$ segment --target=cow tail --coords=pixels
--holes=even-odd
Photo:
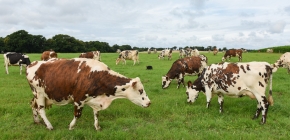
[[[272,73],[270,76],[270,80],[269,83],[270,81],[269,90],[269,95],[268,100],[270,105],[273,106],[274,100],[273,102],[272,91]]]

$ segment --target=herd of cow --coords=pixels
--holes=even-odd
[[[63,105],[70,103],[74,103],[74,117],[69,126],[70,130],[74,128],[77,119],[81,117],[83,107],[86,104],[92,108],[94,113],[94,125],[96,130],[100,130],[97,116],[99,111],[105,109],[110,105],[112,101],[118,98],[126,98],[135,104],[144,108],[149,107],[151,103],[149,98],[139,77],[133,78],[128,78],[112,70],[105,64],[100,61],[100,52],[98,51],[83,53],[78,58],[68,59],[59,59],[54,51],[44,51],[41,57],[41,61],[36,61],[30,62],[28,55],[12,52],[4,53],[4,62],[7,75],[9,65],[20,65],[20,75],[22,72],[22,65],[26,65],[26,76],[31,89],[34,96],[31,103],[34,121],[36,123],[40,123],[40,116],[49,130],[54,129],[46,116],[45,109],[50,108],[52,104]],[[217,94],[221,113],[223,110],[223,105],[224,95],[236,97],[248,96],[257,100],[257,109],[253,119],[257,118],[262,113],[262,125],[266,122],[267,113],[269,105],[273,104],[272,91],[272,73],[276,71],[280,67],[286,67],[290,73],[290,53],[288,52],[282,55],[273,65],[266,62],[241,62],[235,63],[223,62],[215,64],[207,65],[208,59],[205,55],[200,55],[197,49],[192,50],[180,50],[180,58],[174,62],[166,75],[162,76],[162,88],[168,88],[172,80],[177,79],[178,83],[177,88],[182,84],[186,86],[187,102],[192,103],[198,98],[199,92],[203,92],[206,96],[207,104],[207,108],[209,107],[213,94]],[[139,63],[139,54],[137,50],[129,50],[120,52],[116,61],[116,65],[122,60],[126,65],[126,60],[132,60]],[[242,50],[231,49],[225,52],[222,62],[236,56],[242,61]],[[166,48],[158,55],[158,59],[166,57],[172,60],[172,50]],[[198,75],[198,77],[194,82],[188,81],[185,85],[184,80],[184,75]],[[268,83],[269,85],[269,97],[267,99],[265,94]]]

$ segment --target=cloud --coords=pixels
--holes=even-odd
[[[290,17],[290,6],[288,6],[284,8],[284,10]]]
[[[212,39],[215,41],[223,41],[224,39],[224,35],[216,34],[214,35],[212,35]]]
[[[277,21],[273,23],[270,25],[270,26],[268,31],[273,34],[278,33],[282,33],[283,32],[286,25],[287,24],[283,21]]]

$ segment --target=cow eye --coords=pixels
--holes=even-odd
[[[144,100],[144,97],[142,97],[142,100]]]

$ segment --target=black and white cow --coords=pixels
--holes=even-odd
[[[204,69],[201,75],[192,83],[189,80],[186,92],[188,97],[186,101],[190,103],[193,102],[198,98],[198,93],[201,91],[205,93],[207,101],[207,107],[208,109],[211,101],[212,94],[218,94],[218,101],[220,105],[220,112],[223,112],[224,95],[236,97],[241,97],[247,95],[252,98],[257,98],[257,109],[253,119],[257,119],[262,111],[262,118],[261,122],[263,125],[266,121],[266,118],[269,105],[273,105],[272,90],[272,72],[276,72],[277,68],[273,68],[269,63],[265,62],[260,62],[238,63],[231,63],[223,62],[225,63],[213,64]],[[269,97],[267,100],[265,93],[268,82],[270,84],[269,89]]]
[[[8,52],[3,55],[4,57],[4,66],[6,70],[6,74],[9,74],[8,69],[8,67],[12,65],[13,66],[19,66],[20,68],[20,74],[22,74],[22,65],[26,66],[30,65],[30,62],[31,64],[29,57],[27,55],[20,53],[12,52]]]

